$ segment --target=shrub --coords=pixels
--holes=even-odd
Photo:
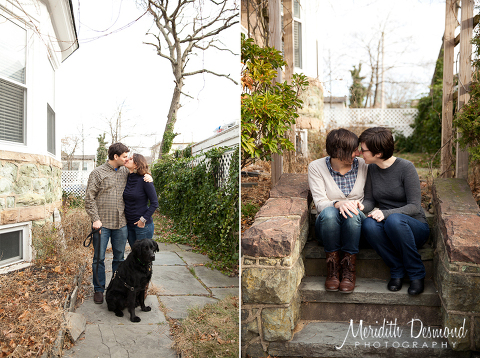
[[[470,160],[474,162],[480,162],[480,57],[480,31],[477,30],[473,39],[472,40],[472,44],[474,45],[475,53],[473,64],[474,70],[472,83],[470,87],[470,99],[461,109],[456,115],[453,122],[462,135],[458,141],[463,149],[467,148],[470,155]]]
[[[199,239],[194,243],[208,253],[211,259],[234,265],[238,264],[238,239],[239,203],[238,154],[233,154],[227,179],[225,183],[220,183],[220,159],[227,149],[214,149],[207,152],[202,160],[199,156],[191,158],[175,158],[171,156],[166,156],[154,164],[152,168],[154,183],[159,199],[159,211],[175,221],[175,228],[179,233],[192,234],[196,235]],[[194,160],[199,162],[193,166]],[[239,153],[237,147],[234,153]]]
[[[412,134],[408,137],[403,136],[402,134],[396,133],[395,137],[396,139],[395,147],[397,151],[416,152],[422,152],[435,153],[441,146],[442,107],[443,85],[443,53],[437,61],[436,68],[431,94],[420,99],[418,106],[418,114],[411,126],[414,130]]]
[[[302,107],[303,102],[299,99],[299,94],[309,84],[304,74],[294,74],[291,84],[272,82],[277,75],[277,69],[286,65],[281,52],[271,47],[262,48],[255,44],[252,38],[248,39],[242,33],[241,42],[241,61],[243,65],[241,76],[242,85],[241,104],[241,146],[242,168],[253,162],[257,158],[263,160],[270,160],[273,153],[281,153],[285,150],[294,151],[294,145],[285,135],[298,116],[297,110]]]

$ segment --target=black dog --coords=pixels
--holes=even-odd
[[[152,263],[155,259],[155,252],[159,251],[158,245],[153,239],[143,239],[135,242],[132,247],[132,251],[124,261],[120,263],[110,282],[106,292],[106,300],[109,311],[114,311],[116,316],[123,317],[124,313],[122,312],[124,308],[128,308],[130,315],[131,322],[140,322],[141,320],[135,313],[135,307],[140,306],[142,311],[148,312],[152,309],[144,303],[146,287],[150,280],[152,275]]]

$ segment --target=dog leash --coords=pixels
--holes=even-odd
[[[97,255],[96,266],[95,278],[97,285],[105,290],[105,286],[100,284],[99,282],[98,275],[98,271],[99,261],[98,257],[100,253],[99,251],[100,249],[100,237],[98,237],[97,243],[97,247],[93,249],[96,250]],[[84,247],[89,247],[91,244],[93,240],[93,235],[98,234],[101,229],[101,227],[97,229],[93,229],[93,227],[92,226],[92,230],[90,233],[86,238],[83,243]]]

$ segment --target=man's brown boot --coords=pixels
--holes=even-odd
[[[340,260],[339,251],[332,252],[326,253],[327,276],[325,283],[325,289],[328,291],[338,291],[340,283]]]
[[[341,262],[342,272],[342,280],[339,286],[339,291],[342,293],[352,293],[355,287],[356,275],[356,255],[354,254],[344,253],[344,257]]]

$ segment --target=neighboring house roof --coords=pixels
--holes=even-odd
[[[345,96],[343,97],[324,97],[324,103],[346,103],[347,101],[347,97]]]
[[[95,155],[73,155],[72,158],[72,160],[91,160],[95,161]],[[64,157],[62,157],[62,160],[66,160],[66,158]]]

